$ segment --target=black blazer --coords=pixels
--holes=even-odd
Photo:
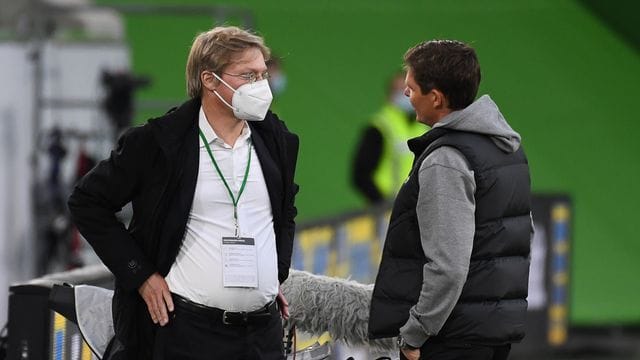
[[[161,117],[150,121],[143,126],[131,128],[119,140],[117,147],[108,159],[101,162],[78,183],[70,197],[68,203],[73,221],[100,258],[115,276],[116,284],[113,307],[116,336],[125,346],[130,358],[148,358],[152,342],[154,328],[144,302],[136,291],[154,271],[166,276],[175,260],[182,242],[195,190],[199,160],[198,116],[201,103],[199,99],[192,99]],[[297,213],[293,202],[299,187],[293,182],[300,140],[270,111],[263,122],[249,122],[252,132],[251,137],[263,171],[271,203],[277,247],[279,281],[283,282],[288,276],[291,259],[295,225],[294,219]],[[127,229],[114,214],[130,201],[133,208],[133,220]]]

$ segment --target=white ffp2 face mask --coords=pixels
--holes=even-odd
[[[214,90],[214,94],[224,103],[233,110],[234,115],[239,119],[250,121],[260,121],[264,120],[273,98],[267,79],[260,80],[252,83],[247,83],[242,85],[236,89],[234,89],[217,75],[214,73],[212,74],[233,92],[232,101],[232,105],[226,101]]]
[[[410,101],[409,97],[408,97],[404,94],[404,90],[397,90],[392,96],[392,103],[397,107],[404,111],[406,113],[411,113],[415,112],[414,108]]]

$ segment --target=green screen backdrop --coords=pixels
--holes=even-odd
[[[352,189],[349,178],[351,159],[359,132],[384,99],[384,85],[387,78],[402,65],[402,56],[409,47],[421,41],[434,38],[460,39],[471,44],[478,50],[483,78],[480,94],[490,93],[514,128],[520,132],[530,161],[534,191],[567,193],[573,198],[575,209],[573,245],[571,321],[573,325],[640,324],[640,289],[637,278],[640,273],[640,233],[638,203],[640,199],[640,143],[637,139],[640,127],[634,106],[639,102],[640,61],[637,51],[576,0],[490,1],[461,0],[452,2],[408,0],[277,1],[241,0],[224,3],[251,11],[257,31],[264,36],[269,46],[283,58],[288,84],[286,91],[274,104],[276,111],[302,139],[296,179],[302,188],[297,199],[300,220],[308,220],[362,207],[364,203]],[[208,16],[168,16],[130,15],[125,18],[135,72],[153,77],[153,86],[139,94],[141,100],[162,99],[178,102],[185,99],[184,66],[191,42],[196,33],[213,27],[213,18]],[[138,113],[138,122],[162,113],[158,110]],[[184,0],[180,4],[212,5],[212,1]],[[168,1],[148,1],[144,4],[174,4]],[[115,0],[101,0],[103,4],[126,3]],[[232,18],[227,24],[238,24]]]

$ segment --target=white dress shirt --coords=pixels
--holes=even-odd
[[[230,146],[218,137],[208,122],[201,107],[199,117],[199,126],[206,138],[215,159],[231,190],[236,198],[244,177],[249,155],[249,146],[251,146],[251,160],[247,183],[238,203],[238,219],[240,236],[254,238],[257,252],[258,288],[228,288],[223,287],[222,258],[222,237],[230,237],[235,235],[235,225],[233,215],[233,204],[229,194],[214,165],[201,138],[199,142],[200,146],[198,175],[193,202],[186,228],[185,237],[177,257],[166,279],[170,290],[196,303],[231,311],[249,311],[256,310],[275,299],[279,287],[277,264],[277,256],[272,211],[268,191],[258,157],[251,143],[251,130],[246,123],[234,146]]]

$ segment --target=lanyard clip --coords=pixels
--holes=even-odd
[[[239,224],[237,212],[237,206],[234,206],[234,213],[235,237],[238,238],[239,238]]]

